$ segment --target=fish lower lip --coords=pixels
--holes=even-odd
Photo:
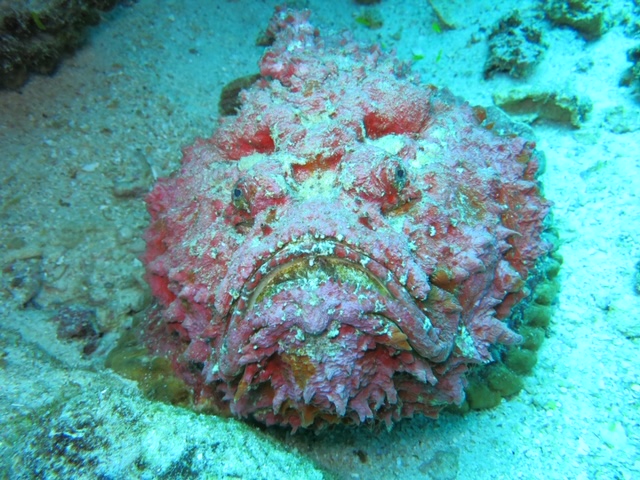
[[[261,303],[281,291],[297,287],[308,290],[313,290],[323,283],[332,280],[347,285],[352,285],[358,289],[386,297],[392,296],[380,279],[375,277],[363,267],[350,261],[332,256],[323,256],[313,255],[306,257],[300,257],[278,267],[259,283],[247,302],[247,309],[252,309],[256,303]]]
[[[395,348],[402,350],[412,350],[407,337],[399,326],[397,301],[390,295],[353,283],[344,283],[333,278],[327,278],[310,288],[306,285],[297,283],[290,285],[286,282],[277,286],[285,286],[272,295],[265,297],[245,312],[244,321],[253,328],[253,333],[246,347],[248,353],[253,353],[254,347],[268,349],[274,347],[278,343],[280,347],[290,344],[300,343],[308,346],[313,337],[331,339],[339,336],[343,327],[359,331]]]
[[[231,378],[238,374],[246,360],[246,348],[252,349],[251,361],[257,361],[269,352],[261,350],[257,333],[270,338],[276,335],[299,335],[326,336],[331,334],[330,325],[334,322],[376,335],[374,322],[393,324],[391,335],[405,348],[403,341],[418,355],[434,362],[444,361],[451,347],[441,342],[429,319],[406,289],[402,287],[388,268],[365,254],[333,239],[308,238],[303,241],[285,245],[259,266],[245,283],[230,313],[223,349],[225,353],[221,366],[222,375]],[[279,347],[268,338],[262,345],[270,344],[270,349]]]

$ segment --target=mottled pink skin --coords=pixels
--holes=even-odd
[[[224,119],[212,137],[185,149],[181,172],[159,182],[147,199],[152,221],[147,234],[146,264],[150,283],[159,304],[148,329],[148,343],[157,352],[171,356],[176,372],[193,388],[198,406],[279,425],[316,427],[331,423],[390,423],[418,412],[434,417],[444,406],[462,403],[467,366],[491,361],[490,347],[497,343],[512,344],[521,340],[502,320],[528,292],[523,288],[531,268],[550,248],[540,237],[548,208],[535,180],[538,162],[533,143],[502,129],[511,127],[503,117],[491,124],[482,108],[473,108],[444,91],[417,83],[394,58],[375,47],[364,49],[346,38],[324,42],[302,13],[278,11],[269,27],[276,39],[259,64],[263,78],[243,95],[243,108],[236,117]]]

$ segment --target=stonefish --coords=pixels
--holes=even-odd
[[[365,48],[346,37],[323,40],[304,13],[279,9],[268,28],[275,41],[260,60],[260,80],[242,93],[239,114],[223,119],[213,136],[185,149],[181,171],[157,184],[146,200],[152,219],[147,234],[146,269],[157,305],[146,326],[145,341],[155,354],[170,357],[175,373],[189,386],[195,406],[281,426],[314,428],[333,423],[391,423],[419,412],[434,417],[445,406],[463,403],[466,372],[494,360],[501,346],[522,341],[509,322],[511,310],[530,295],[536,263],[552,248],[544,238],[548,208],[536,179],[540,162],[533,140],[517,135],[518,128],[498,110],[472,107],[445,90],[420,84],[400,61],[376,47]]]

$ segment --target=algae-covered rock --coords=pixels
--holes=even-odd
[[[503,359],[504,363],[509,369],[517,374],[526,375],[530,373],[537,362],[537,353],[534,351],[521,348],[512,348],[505,354]]]
[[[15,89],[21,87],[27,80],[31,73],[50,74],[54,71],[61,59],[75,50],[84,42],[86,26],[95,25],[100,22],[100,12],[112,9],[121,0],[76,0],[72,2],[65,0],[0,0],[0,89],[4,88]]]
[[[503,17],[493,29],[488,37],[489,47],[489,55],[484,67],[484,78],[489,78],[498,72],[505,72],[514,78],[526,77],[540,60],[547,46],[542,37],[542,31],[529,19],[524,20],[518,11],[514,11],[510,15]]]
[[[105,366],[111,369],[126,378],[136,381],[142,393],[150,399],[174,405],[187,406],[192,400],[191,395],[183,381],[174,375],[170,363],[167,358],[150,355],[146,347],[138,343],[135,331],[138,327],[136,321],[129,330],[124,332],[115,348],[113,348],[106,359]]]
[[[211,415],[205,415],[145,399],[133,383],[102,369],[91,360],[72,355],[73,350],[63,343],[53,350],[50,346],[57,342],[54,335],[43,342],[55,355],[46,351],[39,345],[13,331],[14,325],[27,324],[37,327],[38,335],[25,328],[28,335],[39,338],[47,316],[41,312],[20,310],[3,323],[0,332],[0,402],[0,479],[253,479],[288,478],[320,479],[328,477],[307,459],[287,449],[259,431],[244,423]]]
[[[521,347],[526,349],[535,351],[539,349],[543,342],[545,338],[545,330],[541,327],[537,327],[525,326],[520,329],[519,332],[523,337],[523,342]]]
[[[551,308],[547,306],[539,305],[530,305],[524,314],[525,323],[530,326],[535,327],[545,328],[549,325],[551,318]]]
[[[536,304],[543,305],[551,305],[555,300],[559,292],[560,287],[558,283],[554,282],[550,282],[539,286],[536,290],[534,300]]]
[[[508,397],[516,394],[521,390],[524,383],[522,377],[508,368],[504,364],[496,363],[488,367],[486,376],[489,387],[504,397]]]
[[[608,18],[608,6],[609,2],[598,0],[552,0],[547,2],[544,8],[547,17],[554,23],[561,26],[568,26],[578,31],[586,40],[592,40],[600,37],[606,32],[609,27]]]
[[[636,93],[640,93],[640,44],[627,51],[627,60],[632,63],[632,66],[624,73],[620,83],[624,86],[632,87]]]
[[[607,130],[618,134],[631,132],[640,130],[640,112],[635,109],[627,109],[622,104],[609,109],[605,112],[604,125]]]
[[[468,407],[473,410],[478,410],[489,409],[499,405],[502,399],[502,395],[497,391],[493,390],[485,383],[481,381],[477,381],[474,379],[470,379],[468,387],[466,389],[466,403],[468,403]]]
[[[586,119],[588,114],[592,109],[592,103],[588,98],[564,91],[558,91],[536,87],[522,87],[504,92],[500,92],[493,95],[494,103],[510,114],[517,115],[521,120],[531,123],[542,120],[566,124],[579,128]]]
[[[237,78],[225,85],[221,92],[218,106],[220,115],[225,116],[237,114],[242,104],[240,97],[241,91],[249,88],[260,78],[260,74],[252,74]]]

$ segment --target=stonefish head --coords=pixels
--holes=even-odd
[[[494,345],[520,342],[506,320],[512,308],[528,295],[532,268],[551,248],[541,238],[548,209],[535,177],[540,166],[534,143],[515,134],[514,127],[500,112],[474,108],[441,89],[420,85],[399,62],[376,47],[363,48],[345,37],[325,42],[308,22],[306,14],[280,10],[269,25],[275,40],[260,62],[261,78],[243,94],[239,115],[224,119],[212,137],[185,149],[181,172],[159,182],[147,199],[152,221],[146,236],[148,281],[159,304],[150,318],[147,343],[158,354],[170,356],[176,373],[190,386],[195,404],[272,424],[313,427],[334,423],[390,423],[418,412],[434,416],[445,406],[463,402],[465,375],[470,366],[491,362]]]

